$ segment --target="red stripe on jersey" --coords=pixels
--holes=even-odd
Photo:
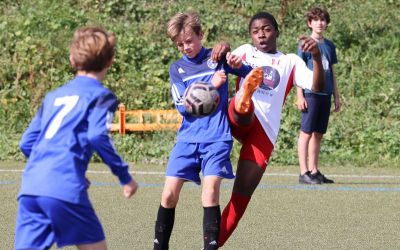
[[[282,105],[284,105],[286,101],[287,96],[292,88],[294,84],[293,82],[295,67],[297,66],[294,66],[291,72],[289,77],[288,82],[285,93],[284,99]]]

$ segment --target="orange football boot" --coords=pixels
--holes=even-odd
[[[236,93],[235,98],[235,109],[237,113],[243,114],[248,112],[251,106],[251,99],[254,92],[259,86],[261,83],[263,79],[263,70],[261,67],[257,67],[250,71],[244,80],[238,92]]]

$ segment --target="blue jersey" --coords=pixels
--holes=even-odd
[[[315,94],[330,95],[333,93],[333,81],[334,81],[333,77],[332,65],[337,63],[336,46],[329,40],[324,38],[324,42],[318,44],[321,54],[321,59],[325,74],[325,85],[324,90]],[[313,68],[313,64],[312,55],[308,52],[304,52],[300,49],[298,49],[297,53],[306,63],[308,68],[312,70]],[[304,90],[305,93],[314,93],[309,90]]]
[[[128,166],[117,153],[108,132],[111,125],[113,115],[117,107],[117,100],[114,94],[95,79],[82,76],[78,76],[63,86],[47,94],[39,110],[22,137],[20,144],[21,151],[29,158],[22,177],[21,187],[19,195],[30,195],[51,197],[77,204],[90,205],[87,192],[87,184],[85,180],[85,173],[94,150],[110,168],[114,175],[118,177],[121,184],[127,184],[133,179],[128,171]]]
[[[215,112],[211,115],[199,118],[190,115],[185,110],[182,97],[185,90],[193,83],[200,81],[211,83],[211,79],[216,71],[223,70],[226,74],[230,73],[244,78],[252,68],[245,64],[239,69],[232,69],[227,63],[225,59],[217,63],[211,60],[211,49],[202,48],[199,54],[194,58],[189,58],[185,56],[171,65],[169,70],[171,85],[171,91],[177,110],[182,114],[183,118],[181,126],[178,132],[177,139],[178,142],[203,143],[232,140],[229,123],[227,117],[228,95],[228,79],[218,90],[220,97],[220,102]]]

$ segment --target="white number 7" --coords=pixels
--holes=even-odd
[[[51,139],[57,132],[60,127],[63,120],[66,115],[74,108],[77,103],[79,99],[79,96],[75,95],[73,96],[68,96],[56,98],[54,102],[54,106],[59,106],[64,105],[64,106],[56,115],[49,126],[45,134],[45,139]]]

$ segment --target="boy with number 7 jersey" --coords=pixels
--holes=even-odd
[[[84,176],[94,150],[110,168],[113,174],[117,176],[123,188],[123,194],[127,199],[137,192],[138,185],[128,172],[128,166],[118,154],[108,133],[117,104],[117,100],[114,94],[106,88],[101,83],[113,61],[116,41],[114,34],[108,32],[101,28],[89,27],[77,29],[70,46],[70,61],[72,66],[77,72],[76,77],[64,85],[47,94],[39,110],[22,137],[20,144],[20,149],[28,159],[22,178],[20,191],[18,197],[18,208],[16,224],[15,249],[48,249],[55,243],[60,247],[71,245],[75,245],[80,249],[107,249],[103,229],[89,199],[87,191],[89,184]]]

